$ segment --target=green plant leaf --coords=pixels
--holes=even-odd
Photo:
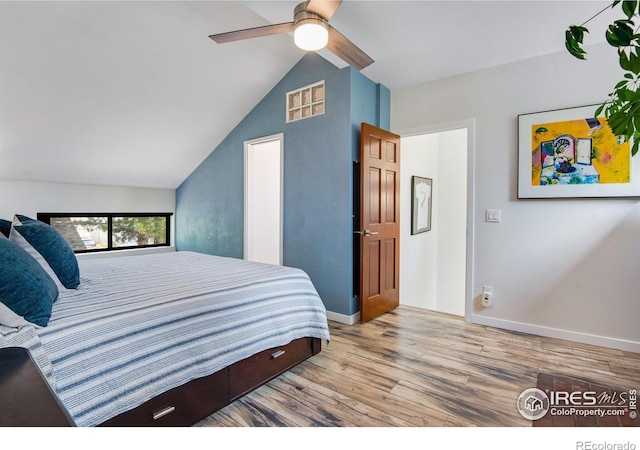
[[[630,85],[632,81],[637,81],[640,74],[640,55],[632,54],[629,56],[623,52],[619,52],[619,63],[620,67],[627,71],[624,75],[624,80],[620,81],[626,81]]]
[[[617,89],[622,88],[622,87],[627,85],[628,83],[628,81],[627,80],[623,80],[619,82],[618,82],[615,87]]]
[[[636,10],[638,6],[638,1],[636,0],[626,0],[622,2],[622,9],[629,19],[630,19],[636,14]]]
[[[605,37],[607,41],[611,46],[615,47],[619,47],[620,45],[619,39],[611,29],[610,29],[605,33]]]
[[[631,35],[634,33],[634,27],[633,29],[634,24],[633,20],[629,19],[621,19],[614,21],[614,23],[618,28],[623,29]]]
[[[628,89],[624,88],[620,89],[618,89],[616,93],[620,101],[624,102],[628,102],[629,100],[628,91],[629,93]]]
[[[586,60],[586,57],[584,56],[586,52],[582,51],[579,49],[577,49],[567,46],[567,49],[571,55],[578,59],[585,60]]]
[[[569,27],[570,34],[574,37],[577,42],[582,43],[584,38],[584,33],[589,33],[588,29],[582,26],[579,26],[573,25]]]
[[[627,71],[632,72],[633,72],[632,68],[632,64],[629,58],[624,51],[619,51],[619,63],[620,67]]]
[[[579,59],[587,59],[583,56],[587,53],[581,48],[580,43],[573,34],[570,29],[565,32],[565,45],[570,54]]]
[[[630,21],[622,19],[614,22],[613,24],[609,25],[608,31],[607,31],[605,36],[609,44],[616,47],[625,47],[630,45],[634,34],[633,28],[629,25]]]
[[[617,112],[608,117],[608,122],[612,130],[615,135],[628,135],[628,131],[629,122],[626,114],[622,112]]]
[[[605,106],[605,104],[601,104],[596,110],[594,114],[594,115],[596,118],[600,116]]]

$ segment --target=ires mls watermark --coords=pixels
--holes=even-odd
[[[631,419],[638,418],[637,389],[616,392],[576,391],[571,392],[563,391],[542,390],[538,388],[530,388],[523,391],[518,397],[517,406],[518,410],[523,417],[529,420],[538,420],[549,414],[556,416],[595,416],[601,418],[608,416],[627,416]]]

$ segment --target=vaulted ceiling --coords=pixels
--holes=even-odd
[[[297,1],[96,1],[1,1],[0,6],[0,179],[11,179],[162,188],[176,188],[304,54],[287,33],[220,45],[207,38],[210,34],[289,21]],[[584,22],[610,3],[606,1],[352,1],[344,1],[330,22],[376,61],[362,73],[392,90],[563,50],[566,26]],[[617,15],[607,12],[591,22],[586,44],[603,41],[605,24]],[[318,53],[341,68],[346,64],[324,49]]]

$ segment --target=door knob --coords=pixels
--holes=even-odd
[[[364,237],[368,237],[372,235],[376,235],[380,233],[376,232],[373,232],[368,229],[366,229],[362,231],[354,231],[354,234],[360,234],[364,236]]]

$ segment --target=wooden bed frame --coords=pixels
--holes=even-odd
[[[131,427],[170,426],[190,426],[207,417],[260,386],[321,351],[321,339],[308,337],[295,340],[286,345],[261,352],[205,377],[199,378],[163,393],[135,408],[103,422],[100,426]]]

